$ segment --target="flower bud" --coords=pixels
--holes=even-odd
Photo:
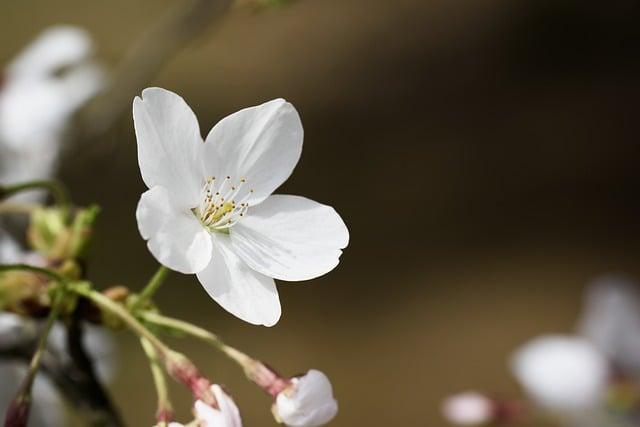
[[[242,423],[238,409],[235,403],[231,397],[225,393],[219,385],[213,384],[210,389],[216,399],[217,409],[207,404],[201,400],[196,401],[194,407],[195,416],[199,426],[204,427],[242,427]]]
[[[484,395],[474,391],[470,391],[448,397],[443,403],[442,408],[442,412],[445,419],[452,424],[466,426],[477,426],[487,424],[493,421],[495,416],[495,406],[493,401]]]
[[[336,415],[338,408],[337,402],[333,396],[332,385],[325,374],[317,370],[312,369],[305,375],[291,379],[289,385],[277,395],[272,410],[277,421],[292,427],[314,427],[326,424]]]

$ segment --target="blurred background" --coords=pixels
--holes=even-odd
[[[167,314],[210,327],[233,345],[277,367],[283,374],[296,374],[315,366],[331,377],[341,408],[332,426],[444,426],[439,409],[442,397],[462,389],[477,388],[508,396],[520,393],[507,368],[509,352],[538,333],[573,331],[585,284],[600,273],[621,272],[640,278],[640,143],[640,54],[640,12],[636,2],[419,0],[305,0],[258,14],[237,9],[170,60],[147,86],[161,86],[181,94],[197,113],[204,134],[222,117],[243,107],[283,96],[297,107],[305,127],[305,146],[300,164],[280,193],[300,194],[334,206],[350,227],[351,241],[336,271],[308,283],[280,283],[283,318],[274,328],[252,327],[227,314],[210,300],[195,278],[174,273],[156,298]],[[120,283],[140,288],[157,267],[137,231],[134,211],[144,187],[138,169],[130,110],[107,132],[65,159],[60,175],[79,204],[99,203],[103,208],[89,272],[94,281],[105,286]],[[141,34],[179,4],[178,0],[113,0],[106,2],[25,0],[0,4],[0,63],[5,63],[42,29],[58,22],[86,27],[96,39],[98,55],[108,66],[115,66]],[[155,408],[155,397],[145,357],[130,334],[119,335],[121,368],[111,390],[130,425],[150,425]],[[197,342],[186,340],[173,343],[200,363],[207,374],[230,387],[248,426],[270,426],[269,399],[245,380],[237,367]],[[188,416],[189,396],[177,385],[174,394],[179,415]]]

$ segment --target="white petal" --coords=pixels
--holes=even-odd
[[[198,122],[193,112],[182,98],[174,93],[160,88],[147,88],[142,93],[142,98],[136,97],[133,104],[133,113],[138,149],[138,160],[143,180],[150,189],[157,184],[165,187],[176,201],[186,208],[193,208],[198,204],[204,177],[201,160],[201,152],[203,145]]]
[[[242,427],[242,424],[239,411],[233,399],[224,392],[220,386],[213,384],[211,389],[219,406],[219,409],[212,408],[200,400],[196,401],[194,406],[194,410],[197,419],[202,427]]]
[[[252,270],[233,252],[229,236],[218,234],[213,237],[213,258],[209,266],[197,275],[200,282],[211,297],[226,310],[241,319],[250,323],[259,325],[272,326],[279,320],[281,313],[279,298],[275,284],[272,279]]]
[[[80,62],[91,54],[93,49],[92,42],[88,33],[81,28],[70,26],[54,26],[44,31],[15,58],[7,68],[7,73],[10,78],[26,78],[39,77],[52,73],[61,68]]]
[[[164,188],[157,186],[143,193],[139,202],[136,213],[139,231],[144,239],[148,240],[148,248],[158,261],[169,268],[187,274],[196,273],[204,269],[210,262],[212,245],[210,234],[199,222],[193,213],[189,211],[180,210]]]
[[[299,115],[291,104],[282,99],[276,99],[258,106],[241,110],[221,120],[210,132],[206,139],[205,146],[206,168],[210,176],[230,176],[235,181],[246,178],[246,189],[253,189],[254,193],[248,201],[252,206],[262,201],[284,182],[291,174],[301,155],[303,136],[303,130]]]
[[[246,217],[233,227],[230,232],[235,251],[253,269],[268,276],[287,281],[307,280],[325,274],[337,266],[343,248],[347,246],[349,238],[348,231],[343,221],[333,208],[299,196],[281,195],[272,195],[258,206],[250,207]]]

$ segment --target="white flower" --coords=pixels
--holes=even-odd
[[[88,61],[93,49],[88,33],[75,27],[59,26],[46,30],[13,61],[5,70],[0,88],[0,183],[5,184],[28,180],[50,178],[55,171],[56,162],[61,148],[61,139],[73,114],[104,86],[104,73],[98,66]]]
[[[333,396],[332,385],[325,374],[317,370],[312,369],[305,375],[291,379],[291,385],[277,395],[273,408],[273,413],[278,421],[292,427],[313,427],[325,424],[335,417],[339,407]]]
[[[238,408],[232,398],[225,393],[220,386],[213,384],[211,388],[219,408],[214,408],[199,400],[195,402],[194,409],[196,419],[201,427],[243,427]]]
[[[583,311],[578,324],[578,330],[606,355],[615,366],[628,374],[636,377],[640,376],[640,296],[637,283],[625,278],[614,276],[604,276],[594,281],[587,289]]]
[[[291,281],[307,280],[329,272],[338,264],[342,250],[348,244],[348,230],[340,217],[332,208],[302,197],[286,195],[271,195],[291,174],[301,154],[303,131],[299,116],[292,105],[280,99],[234,113],[216,124],[203,142],[196,117],[182,98],[171,92],[158,88],[149,88],[134,100],[133,112],[138,146],[138,158],[142,177],[149,190],[142,195],[136,213],[139,229],[151,252],[161,263],[174,270],[187,274],[195,273],[209,295],[229,312],[250,323],[271,326],[277,322],[281,313],[279,298],[273,278]]]
[[[470,391],[448,397],[443,403],[442,408],[442,412],[445,419],[452,424],[461,425],[474,426],[486,424],[492,421],[494,416],[494,405],[491,399],[477,392]]]
[[[587,340],[578,336],[546,335],[535,339],[526,344],[514,354],[511,365],[512,371],[525,390],[541,407],[554,412],[582,412],[598,407],[606,390],[609,373],[607,361],[603,354]]]

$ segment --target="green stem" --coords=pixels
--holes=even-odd
[[[145,339],[150,342],[163,359],[169,358],[175,352],[168,347],[146,328],[121,305],[115,302],[103,294],[92,289],[84,283],[77,283],[68,285],[70,290],[80,295],[85,297],[101,308],[115,315],[119,318],[138,336]]]
[[[218,407],[215,397],[210,390],[210,382],[200,374],[194,364],[184,355],[171,349],[144,326],[123,306],[91,288],[87,283],[68,284],[70,290],[88,299],[100,308],[116,316],[131,330],[141,338],[146,339],[153,347],[158,354],[159,358],[164,362],[166,371],[175,379],[190,388],[196,399],[202,400],[214,407]]]
[[[155,388],[156,389],[158,401],[157,406],[157,418],[159,427],[166,427],[168,421],[170,421],[172,416],[173,410],[168,391],[167,381],[158,359],[158,355],[154,347],[146,338],[140,338],[141,344],[148,358]]]
[[[211,345],[239,364],[241,367],[246,368],[254,361],[251,357],[240,351],[226,344],[216,335],[196,325],[177,319],[165,316],[152,312],[140,313],[140,317],[145,321],[154,325],[174,330],[198,338]]]
[[[59,274],[49,269],[45,268],[38,267],[26,264],[6,264],[4,265],[0,265],[0,272],[5,271],[16,271],[14,270],[28,271],[41,274],[47,276],[52,279],[62,283],[66,279]]]
[[[53,196],[57,204],[64,208],[68,207],[70,204],[70,200],[66,188],[59,182],[51,180],[40,180],[38,181],[32,181],[18,184],[8,185],[0,188],[0,199],[8,198],[9,197],[20,192],[39,189],[44,189],[49,191]]]
[[[131,305],[131,311],[135,312],[142,307],[151,299],[162,284],[164,282],[170,271],[167,267],[161,265],[158,269],[139,295],[135,302]]]

